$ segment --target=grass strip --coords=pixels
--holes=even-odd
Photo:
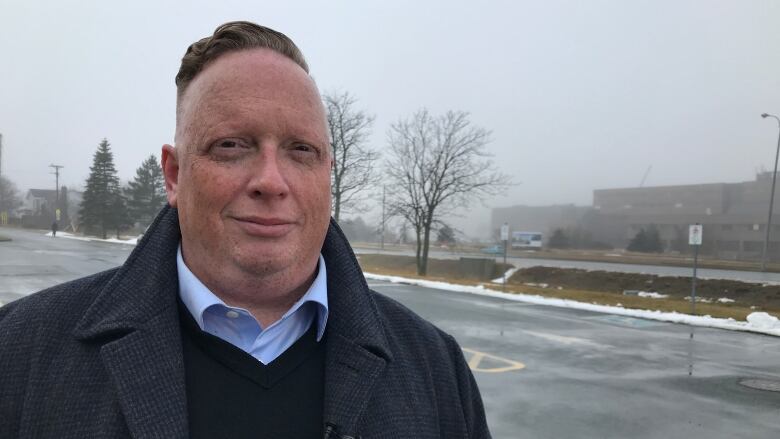
[[[691,308],[690,302],[682,298],[671,297],[659,299],[624,295],[620,293],[584,290],[560,287],[554,288],[546,288],[513,284],[508,284],[504,291],[508,293],[535,295],[551,298],[571,300],[586,303],[611,306],[620,306],[624,308],[690,314]],[[400,256],[395,258],[394,268],[388,268],[381,265],[378,258],[371,258],[371,264],[366,264],[361,260],[361,266],[366,271],[377,274],[433,281],[437,281],[466,286],[477,286],[482,285],[492,290],[501,291],[503,286],[494,283],[460,277],[448,276],[442,273],[430,276],[418,276],[414,268],[398,263]],[[756,311],[748,306],[737,304],[709,303],[696,303],[696,315],[702,316],[706,315],[719,318],[732,318],[739,321],[745,321],[748,314]],[[780,310],[774,309],[761,309],[777,315]]]

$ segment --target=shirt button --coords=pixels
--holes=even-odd
[[[239,313],[233,310],[229,310],[231,311],[227,311],[226,316],[229,318],[234,319],[238,317],[239,317]]]

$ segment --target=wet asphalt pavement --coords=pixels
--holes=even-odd
[[[398,284],[369,281],[375,290],[397,299],[454,336],[459,340],[483,394],[490,428],[495,438],[780,438],[780,392],[752,389],[739,384],[745,378],[763,379],[765,384],[780,386],[780,338],[696,327],[693,343],[688,326],[514,302],[499,299]],[[47,237],[43,233],[0,228],[0,233],[14,238],[12,242],[0,242],[0,302],[7,302],[37,290],[122,264],[133,246]]]
[[[53,238],[44,235],[48,232],[38,230],[34,231],[0,227],[0,234],[12,238],[10,242],[0,242],[0,302],[6,303],[14,299],[54,285],[115,267],[122,264],[133,249],[133,245],[76,240],[59,237]]]
[[[754,390],[738,384],[743,378],[754,377],[780,384],[780,338],[696,327],[692,344],[688,326],[567,309],[505,301],[500,299],[371,281],[375,289],[397,299],[457,338],[470,360],[476,351],[493,356],[482,360],[474,372],[484,398],[489,424],[495,438],[780,438],[780,392]],[[509,361],[522,363],[525,368],[504,371]]]

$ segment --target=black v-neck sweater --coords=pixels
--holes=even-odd
[[[185,306],[180,301],[179,306],[182,333],[190,438],[225,438],[238,439],[245,438],[302,439],[323,437],[323,418],[325,339],[316,342],[316,325],[312,324],[311,328],[285,352],[268,365],[264,365],[255,358],[229,343],[201,330]]]

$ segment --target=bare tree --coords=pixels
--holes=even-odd
[[[18,190],[15,184],[5,176],[0,176],[0,213],[5,212],[7,215],[23,204],[19,196]]]
[[[406,219],[413,226],[417,240],[416,256],[418,275],[426,275],[431,230],[434,225],[443,224],[440,219],[464,206],[475,197],[498,194],[509,185],[509,177],[498,172],[485,148],[490,139],[490,131],[470,124],[468,112],[450,111],[438,117],[431,116],[425,108],[414,114],[410,119],[403,119],[391,126],[388,137],[392,157],[388,161],[388,173],[393,189],[390,204],[394,213]]]
[[[367,210],[363,203],[367,197],[366,191],[380,182],[381,175],[375,172],[374,168],[379,156],[378,152],[368,147],[367,144],[374,118],[362,110],[355,109],[356,99],[347,92],[342,93],[330,92],[323,96],[326,109],[334,162],[331,188],[333,203],[333,217],[338,222],[342,213],[346,211],[362,212]]]

